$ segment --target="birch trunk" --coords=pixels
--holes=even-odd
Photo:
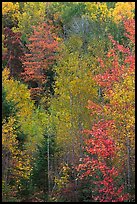
[[[49,142],[50,144],[49,139],[49,133],[48,135],[47,145],[47,149],[48,163],[48,192],[50,192],[50,148],[49,150],[50,146]]]
[[[70,91],[70,108],[71,112],[70,110],[71,116],[71,120],[70,123],[71,121],[70,135],[72,136],[71,140],[72,138],[72,163],[74,166],[74,147],[75,149],[74,144],[75,144],[74,141],[75,138],[73,138],[73,124],[72,111],[73,99],[72,98],[72,94]]]
[[[130,192],[131,188],[131,175],[130,162],[130,142],[128,136],[127,137],[127,142],[126,140],[127,146],[126,144],[127,148],[127,182],[128,192]]]

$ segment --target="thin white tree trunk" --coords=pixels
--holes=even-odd
[[[48,192],[50,192],[50,147],[49,134],[48,135],[47,145],[47,149],[48,163]]]
[[[74,166],[74,150],[75,146],[74,148],[75,143],[74,139],[76,138],[73,138],[73,124],[72,111],[73,99],[72,98],[72,94],[70,91],[70,108],[71,112],[70,110],[71,116],[71,122],[70,135],[72,136],[71,140],[72,138],[72,163]]]
[[[127,182],[128,192],[130,192],[131,186],[131,176],[130,163],[130,142],[128,136],[127,137],[127,142],[126,140],[127,146]]]

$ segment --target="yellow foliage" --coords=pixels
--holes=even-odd
[[[130,19],[134,18],[135,14],[134,15],[135,6],[135,2],[117,2],[115,5],[115,7],[113,11],[112,12],[112,16],[114,20],[114,22],[118,23],[122,21],[124,17],[125,18]]]
[[[111,136],[113,137],[116,142],[119,151],[117,152],[118,160],[122,162],[125,161],[126,163],[127,155],[127,141],[129,141],[130,149],[131,147],[131,153],[130,151],[131,158],[134,154],[135,148],[135,77],[133,73],[125,76],[123,80],[119,82],[114,84],[113,87],[112,91],[111,96],[106,94],[105,97],[106,98],[110,99],[110,105],[108,109],[107,105],[104,109],[106,117],[109,117],[115,121],[115,130]]]
[[[17,137],[15,131],[14,129],[13,131],[13,127],[16,121],[15,118],[11,117],[10,117],[8,121],[9,122],[3,121],[2,130],[2,142],[3,148],[12,153],[12,155],[15,151],[16,152],[17,145],[18,143],[16,137]]]
[[[110,18],[111,18],[111,9],[108,9],[107,5],[104,1],[103,3],[101,2],[86,2],[85,5],[86,3],[87,10],[88,10],[90,14],[89,14],[92,20],[100,20],[101,22],[105,21]]]
[[[27,118],[31,115],[34,108],[34,104],[30,102],[30,93],[26,86],[24,84],[20,84],[20,82],[16,81],[14,81],[11,77],[9,80],[9,70],[6,68],[5,68],[2,73],[2,81],[3,85],[5,88],[7,92],[7,100],[10,101],[14,101],[18,110],[17,112],[17,116],[19,116],[19,120],[23,122],[25,122]]]
[[[14,3],[10,2],[2,2],[2,15],[11,15],[13,19],[17,18],[19,13],[19,6],[18,2]]]
[[[58,190],[59,190],[65,186],[69,181],[69,169],[68,165],[66,165],[62,167],[61,176],[60,178],[55,177],[55,182],[58,186]]]
[[[88,67],[88,58],[80,55],[80,51],[82,44],[81,38],[77,38],[71,37],[67,43],[62,46],[62,53],[61,58],[56,67],[54,68],[57,74],[55,89],[55,94],[51,101],[51,105],[50,108],[52,113],[50,117],[52,118],[52,122],[55,126],[56,132],[56,143],[61,149],[59,157],[60,159],[63,155],[68,154],[70,158],[73,153],[73,148],[75,148],[75,154],[78,155],[80,150],[80,137],[78,137],[80,131],[82,127],[89,128],[91,124],[91,122],[88,109],[86,108],[88,99],[92,99],[97,97],[97,91],[95,82],[91,79],[93,78],[89,65]],[[77,49],[73,48],[73,41],[76,46],[77,43]]]
[[[17,139],[17,135],[15,130],[13,128],[15,124],[16,121],[15,118],[12,117],[8,118],[8,122],[4,121],[6,120],[3,121],[2,130],[2,148],[4,153],[3,154],[3,161],[5,158],[7,152],[9,155],[10,162],[9,165],[11,171],[12,169],[12,179],[13,177],[15,181],[16,180],[18,186],[20,184],[19,180],[20,182],[21,177],[26,179],[30,178],[29,177],[31,169],[30,160],[31,156],[28,152],[27,150],[22,150],[24,151],[19,150],[18,145],[19,143]],[[4,175],[5,171],[4,173],[3,171],[3,177]]]
[[[43,139],[43,129],[42,125],[45,125],[46,120],[44,116],[46,116],[45,115],[39,112],[35,112],[35,107],[33,101],[31,101],[30,97],[30,93],[26,85],[22,84],[18,81],[14,80],[13,78],[9,76],[9,71],[6,67],[2,73],[2,84],[4,88],[5,91],[6,89],[6,100],[9,102],[13,102],[15,105],[16,115],[13,117],[8,117],[7,120],[3,120],[2,133],[2,143],[4,152],[7,151],[10,153],[10,164],[9,166],[12,173],[12,178],[17,182],[17,186],[15,187],[19,187],[21,178],[26,179],[28,179],[30,175],[32,168],[31,164],[33,152],[36,150],[36,144],[41,141],[40,140],[42,136]],[[17,137],[19,133],[23,134],[24,140],[23,146],[20,149],[20,143]],[[3,155],[3,160],[5,156],[5,152]],[[39,117],[39,120],[36,118]]]
[[[135,14],[134,15],[135,6],[135,2],[116,2],[115,7],[113,8],[108,9],[107,4],[104,2],[87,2],[85,3],[87,8],[87,10],[90,12],[86,14],[88,14],[92,20],[97,21],[95,20],[105,21],[110,19],[116,23],[123,21],[123,18],[131,19],[134,18]]]

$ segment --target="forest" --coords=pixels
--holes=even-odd
[[[135,202],[135,2],[2,2],[2,202]]]

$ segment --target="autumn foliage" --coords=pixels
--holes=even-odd
[[[93,126],[91,131],[85,130],[84,132],[90,136],[90,139],[86,139],[85,144],[86,142],[86,147],[84,148],[86,152],[87,155],[82,161],[77,168],[77,170],[80,174],[79,178],[82,180],[88,178],[91,186],[91,195],[90,200],[94,202],[94,201],[99,202],[121,202],[128,198],[127,194],[124,194],[124,186],[122,185],[118,186],[119,173],[117,169],[113,167],[113,163],[116,153],[117,149],[114,141],[112,137],[111,138],[112,133],[114,130],[114,122],[110,120],[108,121],[100,121],[96,124]]]
[[[135,2],[2,2],[2,202],[135,202]]]
[[[99,85],[103,88],[105,100],[108,96],[111,102],[100,106],[91,101],[89,101],[88,109],[91,110],[91,115],[95,117],[96,116],[97,123],[95,122],[91,130],[84,130],[83,132],[89,135],[89,139],[85,139],[86,147],[84,148],[87,156],[83,159],[83,163],[79,164],[77,168],[78,172],[80,172],[80,178],[83,179],[88,177],[91,183],[91,187],[93,184],[91,200],[101,202],[122,202],[129,199],[130,201],[128,194],[124,193],[125,184],[120,182],[121,178],[120,174],[126,170],[127,172],[128,180],[126,176],[124,179],[127,183],[128,188],[128,192],[130,192],[132,187],[130,186],[131,178],[131,174],[134,174],[134,169],[131,170],[129,165],[126,164],[126,159],[132,167],[131,161],[133,161],[132,154],[132,149],[129,153],[129,149],[132,147],[133,149],[134,128],[133,130],[134,124],[129,126],[130,122],[127,122],[129,119],[125,114],[125,118],[122,116],[129,111],[134,111],[134,105],[129,104],[129,100],[124,101],[124,95],[123,97],[122,104],[119,97],[118,88],[119,84],[125,89],[124,85],[123,85],[127,78],[128,77],[134,76],[135,63],[135,59],[133,54],[133,50],[129,47],[125,47],[114,40],[111,35],[110,39],[114,47],[113,49],[109,50],[107,54],[108,58],[112,57],[112,66],[102,74],[95,76],[95,79]],[[124,22],[126,33],[125,35],[134,43],[134,20],[130,20]],[[122,151],[127,155],[125,159],[120,158]],[[100,65],[103,70],[105,62],[101,61]],[[116,163],[118,157],[121,162],[120,165]],[[128,84],[127,88],[130,94],[130,84]],[[132,121],[132,116],[130,112],[129,115]],[[118,95],[116,103],[115,95]],[[119,58],[122,58],[122,62],[121,64]],[[122,53],[122,56],[119,56],[119,53]],[[119,139],[116,137],[119,133]],[[119,129],[121,129],[121,133],[120,134]],[[95,193],[97,189],[98,193]],[[131,26],[129,27],[129,22]],[[118,113],[120,117],[117,116]]]
[[[28,53],[25,54],[25,59],[23,62],[24,68],[24,72],[22,73],[22,77],[24,81],[28,83],[33,97],[37,96],[39,93],[43,93],[44,89],[44,84],[46,83],[47,79],[46,73],[48,69],[50,69],[53,64],[54,64],[56,57],[55,53],[57,52],[57,47],[58,43],[56,40],[56,36],[51,32],[52,28],[50,27],[45,23],[43,23],[43,24],[36,27],[33,27],[34,31],[32,35],[29,39],[29,44],[27,44],[28,49]]]
[[[4,66],[8,67],[10,71],[10,76],[12,76],[16,78],[17,79],[22,76],[20,76],[20,75],[23,70],[22,59],[23,61],[25,50],[25,48],[21,41],[21,34],[20,32],[14,33],[11,28],[6,27],[4,30],[4,43],[3,43],[6,50],[7,51],[3,52],[3,61],[5,61],[5,65]]]
[[[111,58],[111,66],[104,74],[100,74],[95,77],[95,79],[100,86],[111,89],[111,85],[112,85],[116,82],[118,82],[124,78],[128,74],[130,74],[134,72],[135,62],[134,55],[132,54],[132,50],[128,47],[121,45],[117,42],[114,40],[112,36],[108,36],[111,41],[113,45],[113,47],[112,49],[108,51],[107,56],[109,58]],[[130,21],[125,21],[124,24],[126,32],[125,35],[130,41],[133,45],[135,42],[135,24],[134,20],[128,20]],[[103,69],[104,67],[103,60],[99,59],[100,65]],[[122,57],[122,62],[121,64],[119,54],[121,53],[122,54],[121,59]]]

